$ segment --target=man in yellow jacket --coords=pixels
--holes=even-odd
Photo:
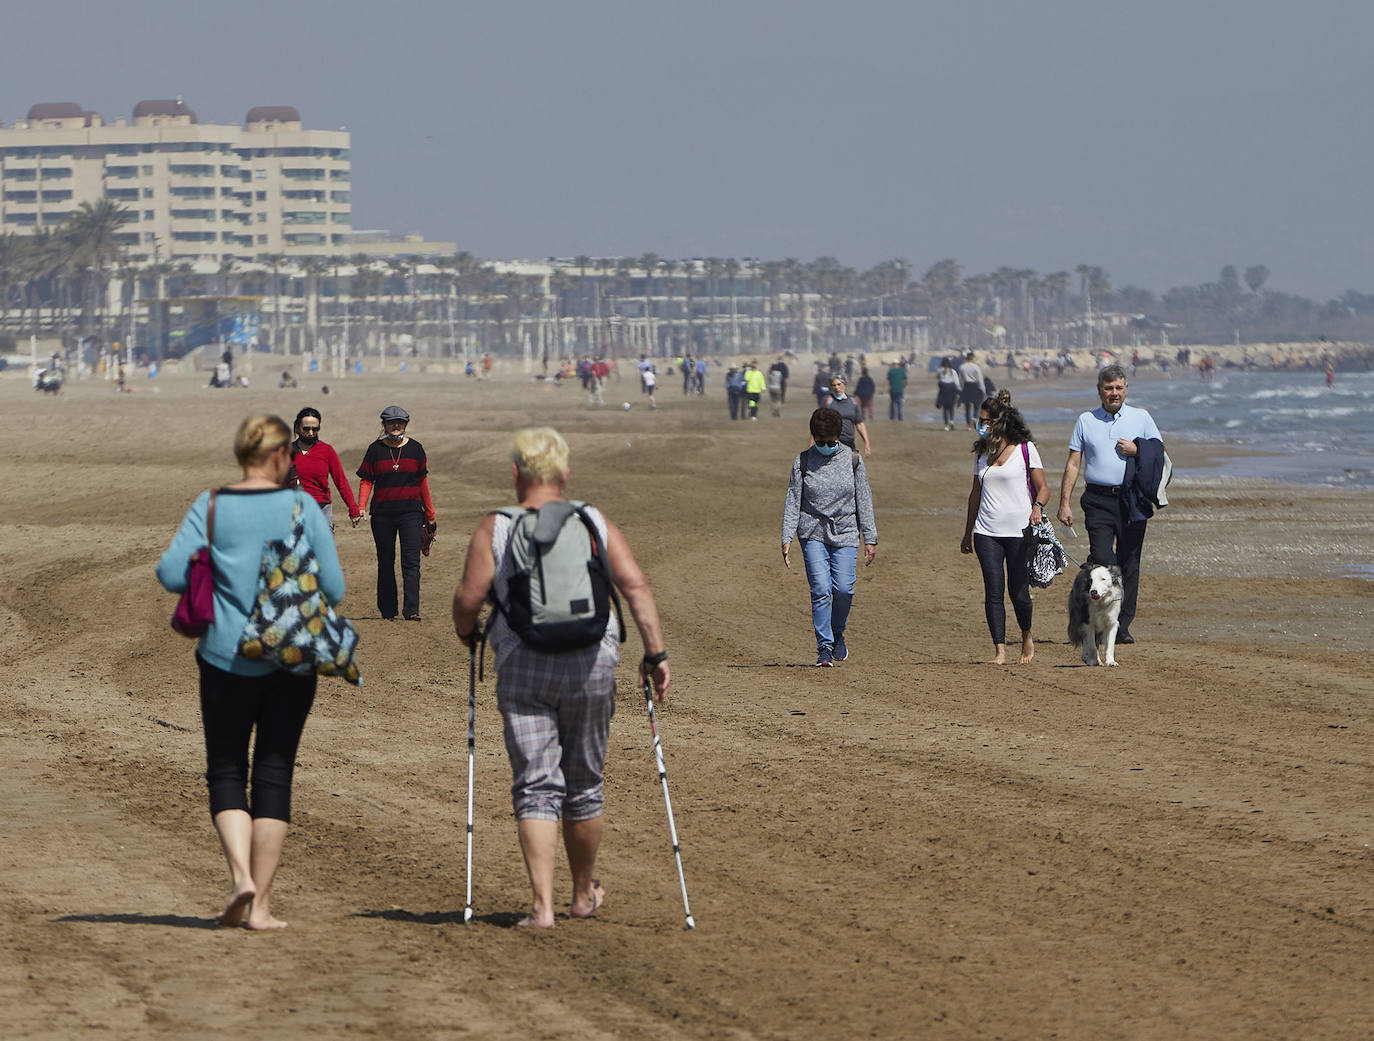
[[[766,379],[764,375],[759,369],[756,361],[746,362],[745,373],[745,392],[751,421],[757,421],[758,417],[757,412],[761,396],[766,389]]]

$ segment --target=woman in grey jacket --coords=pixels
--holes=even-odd
[[[811,416],[810,429],[815,443],[797,457],[793,464],[782,519],[782,559],[789,569],[792,538],[799,537],[811,595],[813,624],[817,646],[817,667],[832,667],[849,656],[844,634],[852,604],[859,548],[862,544],[865,566],[871,564],[876,554],[877,533],[871,494],[862,457],[839,441],[843,419],[834,409],[819,408]]]

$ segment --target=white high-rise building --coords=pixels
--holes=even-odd
[[[260,255],[281,253],[295,257],[346,253],[351,229],[349,132],[303,129],[299,112],[290,106],[253,107],[242,124],[202,124],[181,99],[140,101],[130,118],[107,123],[102,116],[71,102],[35,104],[24,119],[0,125],[0,233],[29,233],[55,227],[82,203],[109,199],[126,208],[133,218],[119,235],[134,263],[193,260],[253,260]]]

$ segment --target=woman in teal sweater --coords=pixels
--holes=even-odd
[[[258,415],[244,420],[235,436],[234,451],[243,473],[242,480],[215,491],[213,529],[214,621],[196,647],[211,812],[231,873],[231,894],[217,921],[256,930],[282,928],[287,924],[270,913],[269,899],[290,818],[290,789],[297,746],[315,694],[316,676],[290,674],[265,661],[251,661],[238,654],[238,643],[257,596],[264,543],[289,536],[296,503],[303,503],[304,528],[320,565],[320,590],[333,605],[343,598],[345,587],[332,535],[320,509],[303,493],[282,487],[290,462],[291,429],[278,416]],[[157,567],[158,580],[172,593],[187,589],[190,556],[206,545],[211,492],[198,496]],[[250,802],[249,743],[255,729]]]

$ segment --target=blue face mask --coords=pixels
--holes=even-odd
[[[842,390],[837,392],[832,392],[832,398],[835,400],[843,400],[846,398],[846,394]]]
[[[985,423],[979,423],[976,427],[976,433],[981,438],[986,438],[989,431],[989,426]]]
[[[841,444],[837,442],[829,445],[821,443],[818,443],[813,447],[824,456],[832,456],[837,453]]]

